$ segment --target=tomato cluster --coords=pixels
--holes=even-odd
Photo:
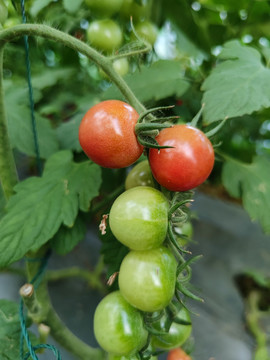
[[[160,131],[156,139],[161,148],[149,148],[149,159],[138,163],[129,173],[125,183],[126,189],[114,202],[109,213],[109,226],[115,238],[130,250],[122,260],[118,274],[119,289],[106,296],[97,307],[94,318],[94,330],[96,338],[101,347],[109,353],[111,359],[131,360],[140,359],[139,354],[146,349],[161,349],[165,351],[178,348],[188,339],[191,333],[191,324],[189,312],[179,301],[178,290],[188,295],[179,284],[181,273],[187,266],[182,257],[177,256],[175,250],[180,251],[186,240],[191,236],[192,228],[189,222],[182,222],[177,210],[181,206],[186,207],[186,201],[175,203],[171,195],[165,196],[169,191],[162,192],[163,187],[171,191],[184,192],[201,184],[211,172],[214,162],[214,152],[210,140],[199,130],[189,125],[173,125]],[[103,167],[120,168],[129,166],[138,160],[144,149],[137,140],[136,131],[139,115],[131,106],[121,101],[109,100],[93,106],[84,116],[79,129],[79,139],[84,152],[95,162]],[[162,187],[156,190],[153,176]]]
[[[86,31],[86,38],[90,45],[103,53],[110,54],[117,51],[126,42],[136,40],[134,33],[130,26],[130,19],[133,18],[135,33],[142,39],[153,45],[158,37],[158,27],[154,24],[150,18],[152,4],[152,0],[145,0],[140,3],[135,0],[107,0],[103,1],[97,0],[85,0],[86,6],[91,10],[92,18]],[[114,69],[122,76],[129,72],[129,62],[127,58],[122,58],[114,61],[113,64]],[[102,71],[101,75],[106,78]]]

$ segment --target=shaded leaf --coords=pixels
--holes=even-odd
[[[12,301],[4,299],[0,299],[0,359],[7,360],[12,360],[20,358],[20,340],[21,330],[19,314],[19,305]],[[28,328],[31,324],[30,318],[26,318],[26,325]],[[36,342],[36,338],[31,332],[30,335],[31,341]]]
[[[232,159],[226,161],[223,167],[222,180],[225,187],[231,196],[238,198],[242,197],[244,207],[253,221],[258,221],[261,225],[265,233],[270,233],[270,219],[269,215],[270,211],[270,161],[261,156],[255,158],[252,164],[242,163]]]
[[[65,10],[71,13],[73,13],[79,10],[80,7],[83,1],[84,0],[63,0],[63,3]]]
[[[78,216],[74,224],[71,228],[65,227],[67,226],[62,225],[56,234],[53,238],[51,242],[51,246],[52,248],[56,253],[60,255],[64,255],[68,253],[82,240],[83,240],[86,232],[86,226],[83,220]]]
[[[204,118],[207,124],[216,121],[226,118],[241,116],[245,114],[250,114],[254,112],[270,106],[270,70],[263,64],[260,53],[255,49],[251,47],[243,45],[237,40],[233,40],[226,43],[218,58],[223,61],[217,65],[202,85],[202,90],[205,91],[202,102],[205,104],[204,109]]]
[[[101,172],[100,167],[89,161],[78,163],[72,162],[72,154],[68,151],[62,151],[55,154],[47,161],[42,178],[34,177],[30,178],[22,182],[15,186],[15,194],[10,199],[6,208],[6,215],[0,220],[0,267],[3,267],[23,257],[25,253],[31,250],[35,251],[55,235],[59,228],[62,224],[68,227],[73,226],[79,210],[87,211],[93,198],[98,195],[98,190],[101,183]]]
[[[173,60],[160,60],[149,66],[142,66],[140,70],[136,70],[135,73],[129,74],[125,78],[125,80],[129,86],[140,100],[140,101],[145,102],[152,100],[157,101],[174,95],[179,97],[185,93],[189,87],[188,81],[184,78],[184,74],[180,62]],[[124,99],[115,85],[114,85],[104,92],[103,97],[105,99]]]

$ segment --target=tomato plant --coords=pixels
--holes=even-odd
[[[174,322],[172,323],[168,332],[165,331],[166,317],[163,316],[158,323],[154,324],[154,328],[159,331],[163,330],[165,334],[157,336],[153,336],[152,342],[152,346],[163,349],[168,350],[181,346],[189,337],[191,333],[192,327],[190,324],[182,324]],[[178,313],[177,316],[178,319],[188,323],[191,321],[189,313],[183,306]]]
[[[170,350],[167,357],[167,360],[192,360],[190,356],[185,353],[181,348],[175,348],[177,349]]]
[[[143,21],[136,24],[135,29],[138,35],[142,38],[149,42],[152,45],[154,45],[158,35],[158,30],[157,26],[153,23],[149,21]]]
[[[120,168],[129,166],[137,160],[141,155],[143,151],[142,147],[137,141],[134,129],[136,123],[139,115],[129,104],[116,100],[108,100],[95,105],[89,109],[82,120],[79,129],[79,140],[82,148],[88,157],[96,163],[104,167],[113,168]]]
[[[129,355],[141,349],[145,345],[147,338],[147,332],[144,328],[142,314],[136,309],[131,306],[122,296],[119,291],[111,293],[101,300],[96,309],[94,317],[94,333],[97,340],[101,347],[110,353],[117,355]]]
[[[0,2],[0,25],[3,25],[7,19],[8,15],[8,8],[6,6],[5,2],[2,0]]]
[[[103,19],[97,20],[91,22],[87,30],[87,38],[90,44],[94,47],[103,51],[110,52],[120,47],[123,40],[123,36],[122,31],[119,25],[114,21],[110,19]]]
[[[151,171],[148,160],[143,160],[134,166],[130,172],[129,172],[127,177],[125,181],[125,186],[126,190],[138,186],[149,186],[154,187],[154,183]]]
[[[207,179],[211,172],[214,165],[214,152],[212,144],[202,131],[188,125],[176,125],[162,130],[156,139],[160,146],[169,146],[172,148],[163,149],[159,150],[155,149],[150,149],[149,156],[149,162],[153,175],[159,184],[172,191],[186,191],[194,188],[201,184]]]
[[[166,307],[172,299],[175,290],[176,272],[177,263],[171,251],[165,247],[158,247],[160,248],[144,251],[130,251],[124,259],[121,265],[119,275],[119,285],[121,293],[128,302],[135,307],[143,311],[152,312],[160,310]]]
[[[109,217],[110,227],[116,238],[125,245],[134,250],[146,250],[158,247],[162,244],[166,237],[168,222],[168,202],[162,193],[151,187],[141,186],[129,189],[123,193],[117,198],[112,206]]]

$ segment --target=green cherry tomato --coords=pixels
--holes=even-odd
[[[131,306],[123,297],[119,291],[116,291],[111,293],[101,300],[96,309],[94,316],[94,333],[97,341],[104,350],[115,355],[122,355],[126,356],[134,354],[144,346],[147,340],[147,332],[144,327],[143,317],[140,311]]]
[[[141,186],[147,186],[154,187],[154,183],[150,167],[148,161],[149,160],[143,160],[134,166],[130,172],[128,174],[125,182],[125,186],[126,190],[127,190],[134,187]]]
[[[160,247],[160,248],[144,251],[130,251],[125,257],[122,262],[119,273],[119,287],[122,294],[129,303],[140,310],[148,312],[152,312],[160,310],[166,307],[173,297],[175,289],[177,263],[171,251],[165,247]]]
[[[90,44],[97,49],[102,50],[107,52],[111,52],[115,49],[119,48],[123,40],[122,30],[118,24],[114,21],[110,19],[101,19],[103,20],[98,20],[91,22],[87,30],[87,38]]]
[[[153,23],[149,21],[144,21],[137,24],[136,23],[135,30],[142,39],[144,39],[152,45],[154,45],[158,35],[158,30],[157,26]]]
[[[139,360],[141,359],[138,355],[134,354],[136,355],[126,356],[120,356],[109,354],[108,355],[108,359],[106,360]],[[153,356],[150,356],[152,357],[148,360],[158,360],[157,357]]]
[[[133,21],[139,21],[150,17],[151,11],[151,1],[149,0],[143,0],[141,4],[137,3],[136,0],[124,0],[123,5],[121,8],[120,13],[122,16],[128,20],[132,17]]]
[[[110,16],[118,12],[121,8],[123,4],[123,0],[85,0],[86,5],[97,14],[99,15]]]
[[[115,201],[112,206],[109,217],[109,222],[111,230],[115,237],[122,243],[131,249],[136,250],[146,250],[158,247],[162,244],[166,237],[168,222],[168,201],[161,192],[153,188],[145,186],[138,186],[130,189],[121,194]]]
[[[127,74],[129,70],[129,63],[127,58],[120,58],[115,60],[114,60],[112,65],[113,65],[114,70],[120,75],[123,76]],[[106,73],[102,70],[100,70],[100,72],[101,76],[107,80],[109,80],[109,79]]]
[[[181,324],[173,322],[170,327],[169,332],[163,335],[153,336],[152,341],[152,345],[165,350],[169,350],[181,346],[189,337],[191,333],[192,329],[192,325]],[[177,318],[183,320],[187,322],[191,322],[190,316],[188,310],[183,307],[178,313]],[[161,331],[165,328],[165,322],[166,318],[162,317],[158,323],[153,325],[156,330]]]

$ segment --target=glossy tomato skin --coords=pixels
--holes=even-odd
[[[142,313],[130,305],[123,297],[119,291],[115,291],[103,298],[97,307],[94,316],[94,333],[97,341],[103,349],[112,354],[120,356],[129,356],[136,353],[138,351],[144,346],[147,340],[147,332],[144,327],[143,318]]]
[[[147,186],[154,187],[154,183],[151,171],[148,160],[143,160],[136,164],[128,174],[125,182],[125,186],[126,190],[138,186]]]
[[[130,189],[121,194],[112,205],[109,217],[110,228],[115,237],[122,243],[131,249],[136,250],[147,250],[159,247],[165,239],[168,225],[168,211],[169,205],[167,200],[161,192],[151,187],[143,186],[138,186]]]
[[[192,360],[190,356],[185,353],[185,351],[180,348],[175,348],[177,349],[170,350],[167,357],[167,360]]]
[[[120,47],[123,40],[123,36],[122,31],[119,25],[114,21],[110,19],[102,19],[100,20],[96,20],[91,22],[87,30],[87,38],[91,46],[103,51],[110,52]]]
[[[159,184],[171,191],[186,191],[195,188],[204,182],[210,174],[214,165],[214,152],[212,144],[202,131],[191,126],[190,125],[175,125],[169,128],[163,129],[156,138],[157,142],[162,146],[171,146],[174,148],[160,149],[162,150],[150,149],[149,154],[149,162],[153,175]]]
[[[123,260],[120,268],[119,277],[119,287],[122,294],[129,303],[135,307],[143,311],[150,312],[161,310],[167,306],[173,297],[175,289],[177,263],[173,255],[170,250],[163,246],[159,248],[145,251],[130,251]]]
[[[173,322],[169,330],[166,334],[158,336],[159,337],[153,336],[152,345],[161,349],[168,350],[181,346],[189,337],[191,335],[192,327],[191,325],[180,324]],[[190,316],[188,311],[183,306],[179,312],[177,316],[178,318],[183,320],[187,322],[191,322]],[[165,329],[165,324],[166,318],[162,317],[158,323],[154,324],[154,328],[159,331]]]
[[[116,100],[109,100],[98,103],[88,110],[81,122],[79,129],[79,141],[84,152],[92,161],[106,168],[121,168],[129,166],[137,160],[141,155],[143,151],[143,147],[138,142],[134,130],[139,114],[128,104],[124,102]]]

